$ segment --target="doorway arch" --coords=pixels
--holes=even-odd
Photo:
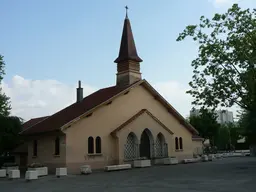
[[[156,152],[156,157],[164,157],[166,155],[165,151],[166,149],[165,150],[165,145],[166,141],[165,143],[165,138],[163,134],[162,133],[158,133],[156,140],[155,146],[156,150],[155,148]]]
[[[140,142],[140,157],[145,157],[149,159],[151,159],[151,156],[152,158],[154,153],[153,148],[153,136],[150,130],[146,128],[142,133],[141,135]]]

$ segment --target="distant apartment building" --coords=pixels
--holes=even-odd
[[[229,122],[234,123],[233,112],[226,110],[218,110],[215,112],[217,116],[217,122],[221,124],[229,123],[231,123]],[[200,112],[200,110],[198,109],[192,109],[190,112],[190,116],[198,116]]]

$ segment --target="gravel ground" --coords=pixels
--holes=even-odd
[[[23,179],[16,180],[0,179],[0,192],[30,192],[34,191],[41,192],[72,192],[89,191],[96,192],[109,191],[113,192],[140,191],[155,191],[159,192],[163,191],[190,192],[256,192],[256,158],[252,157],[242,157],[240,158],[229,158],[218,160],[211,162],[170,166],[154,166],[150,168],[134,169],[125,171],[105,173],[107,172],[94,173],[90,175],[70,175],[66,177],[58,178],[54,176],[47,176],[31,182],[27,182]]]

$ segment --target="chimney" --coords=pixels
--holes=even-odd
[[[78,83],[77,94],[77,102],[81,102],[83,99],[83,88],[81,88],[81,82],[79,79]]]

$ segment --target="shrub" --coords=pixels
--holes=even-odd
[[[16,163],[4,163],[2,167],[14,167],[19,165]]]
[[[44,167],[44,165],[40,163],[33,163],[27,166],[30,168],[37,168]]]

